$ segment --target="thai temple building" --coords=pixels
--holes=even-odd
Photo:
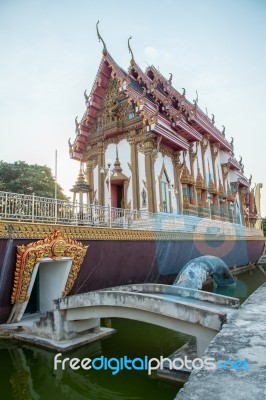
[[[131,58],[128,70],[121,69],[109,53],[97,27],[98,38],[103,42],[103,54],[90,95],[84,92],[86,108],[80,123],[76,120],[76,136],[73,144],[69,139],[69,149],[71,158],[80,162],[84,171],[84,184],[89,186],[88,201],[93,204],[129,209],[146,210],[152,213],[169,213],[198,216],[237,223],[251,227],[255,225],[258,215],[255,202],[254,189],[251,189],[251,178],[245,178],[242,157],[237,161],[234,154],[234,140],[226,138],[224,126],[220,131],[215,125],[214,114],[211,118],[198,107],[198,96],[192,102],[187,99],[185,88],[180,92],[172,86],[172,73],[167,80],[152,64],[143,72],[135,60],[128,39],[128,45]]]

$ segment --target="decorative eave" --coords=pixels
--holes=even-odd
[[[176,114],[180,115],[184,111],[188,118],[188,120],[192,123],[188,126],[194,125],[200,132],[202,134],[206,133],[210,135],[209,141],[214,142],[218,142],[221,149],[231,152],[232,150],[231,144],[225,139],[224,134],[215,127],[209,117],[198,107],[196,103],[193,104],[186,99],[185,95],[180,93],[172,87],[171,83],[172,77],[168,80],[153,66],[149,66],[146,70],[146,74],[152,73],[154,77],[155,83],[161,82],[165,90],[168,94],[164,94],[155,88],[152,93],[159,101],[163,103],[168,102],[169,115],[173,116]],[[179,111],[170,105],[170,100],[172,101],[176,98],[181,105],[183,110]],[[195,131],[197,130],[193,128]]]
[[[151,100],[147,95],[146,89],[144,89],[142,94],[129,85],[126,90],[129,100],[134,102],[137,106],[137,112],[140,112],[142,114],[147,125],[154,125],[158,120],[160,125],[180,138],[183,136],[182,142],[185,143],[189,140],[192,141],[202,141],[202,135],[198,132],[190,125],[186,122],[185,118],[181,115],[179,113],[173,106],[169,106],[168,110],[167,115],[171,115],[172,118],[175,118],[175,123],[168,120],[164,115],[159,112],[159,108],[158,104]],[[180,147],[187,150],[188,146],[186,143],[185,148],[182,144]],[[154,131],[154,126],[150,128]],[[176,143],[175,139],[172,143]]]
[[[141,69],[138,64],[134,61],[134,63],[130,65],[129,70],[129,74],[137,80],[141,87],[145,86],[148,91],[149,91],[152,81]]]
[[[177,147],[177,149],[188,150],[189,148],[189,142],[170,127],[166,127],[158,121],[159,122],[153,126],[152,131],[156,133],[164,138],[163,142],[169,142]]]
[[[238,185],[241,187],[244,187],[249,188],[250,186],[250,184],[248,180],[244,175],[237,173],[238,177],[237,178]]]
[[[150,72],[152,73],[156,82],[156,83],[160,82],[163,84],[164,90],[170,93],[171,92],[173,88],[171,82],[172,84],[172,74],[170,74],[170,78],[168,79],[167,79],[152,65],[146,68],[145,74],[148,76],[149,76]],[[152,80],[151,78],[148,79]]]
[[[212,125],[211,121],[208,116],[203,113],[200,108],[197,108],[197,112],[193,120],[193,123],[210,135],[210,139],[208,139],[212,142],[218,142],[220,145],[220,149],[223,150],[231,152],[232,150],[231,144],[227,141],[221,132],[213,125]]]
[[[240,171],[241,170],[241,166],[240,165],[235,158],[230,157],[228,160],[227,164],[229,168],[229,169],[234,170]]]

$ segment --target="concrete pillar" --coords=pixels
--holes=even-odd
[[[207,329],[203,332],[198,334],[196,338],[197,354],[198,357],[202,357],[204,355],[205,351],[209,345],[210,343],[216,335],[217,333],[217,331],[207,330]]]
[[[64,317],[65,311],[55,310],[53,311],[54,325],[53,339],[58,341],[64,339]]]
[[[174,175],[174,186],[177,190],[177,192],[175,195],[177,198],[177,212],[178,214],[182,214],[182,210],[183,206],[182,201],[183,198],[182,193],[182,186],[180,182],[180,172],[182,167],[182,163],[180,161],[180,152],[177,152],[173,154]]]
[[[104,152],[103,146],[101,142],[99,142],[97,143],[98,151],[98,199],[99,205],[105,206],[104,196],[104,186],[105,174],[100,172],[102,167],[104,167],[104,157],[103,150]]]
[[[152,213],[156,213],[157,211],[156,193],[155,186],[155,182],[154,163],[155,159],[153,153],[154,155],[155,146],[154,141],[152,137],[149,137],[143,141],[143,147],[145,158],[145,168],[148,197],[148,211]]]
[[[138,152],[137,147],[135,141],[136,136],[136,132],[132,131],[129,138],[128,139],[129,145],[130,143],[131,155],[131,165],[132,181],[133,201],[133,209],[140,209],[140,198],[139,183],[139,179],[138,158]]]
[[[95,159],[89,159],[86,164],[86,174],[87,182],[90,186],[91,190],[92,189],[88,194],[89,199],[87,200],[87,204],[92,204],[94,200],[94,175],[93,173],[95,165],[96,164]]]

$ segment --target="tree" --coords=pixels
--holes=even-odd
[[[35,164],[30,165],[23,161],[16,161],[13,163],[8,163],[0,160],[0,190],[9,192],[25,194],[34,194],[38,196],[53,198],[54,196],[55,180],[49,167]],[[62,187],[58,183],[57,188],[57,199],[68,200],[67,196],[64,195]]]
[[[266,235],[266,217],[262,219],[262,227],[263,231],[265,237]]]

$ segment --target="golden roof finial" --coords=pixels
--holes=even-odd
[[[100,43],[100,40],[103,44],[103,50],[102,52],[105,57],[107,54],[107,50],[106,45],[99,32],[98,28],[99,20],[98,21],[96,25],[96,27],[97,35]]]
[[[130,45],[129,41],[133,38],[130,36],[128,40],[128,48],[129,52],[131,55],[131,59],[130,63],[132,67],[135,63],[133,52],[130,46]]]

